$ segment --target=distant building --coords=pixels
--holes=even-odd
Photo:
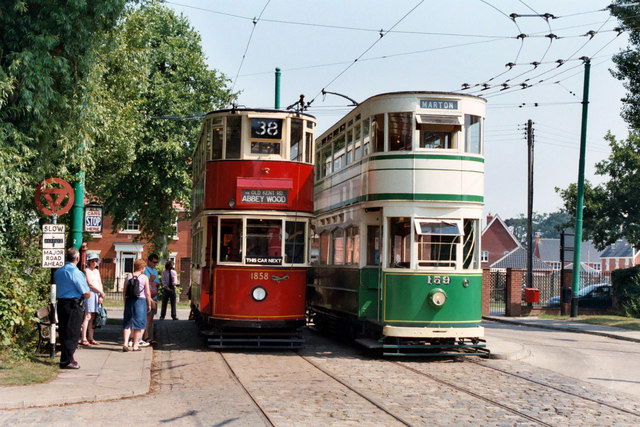
[[[506,270],[507,268],[523,270],[527,268],[527,257],[528,253],[526,249],[522,247],[518,247],[507,254],[500,259],[490,265],[491,270]],[[549,265],[543,262],[537,257],[534,255],[532,259],[532,270],[535,271],[552,272],[553,270]]]
[[[481,234],[481,268],[490,268],[491,265],[516,249],[523,247],[518,240],[513,234],[510,229],[498,215],[494,215],[488,214],[486,221],[486,225]]]
[[[534,250],[534,256],[538,257],[543,262],[549,265],[553,270],[557,271],[561,270],[560,252],[560,239],[556,238],[541,238],[539,234],[535,237]],[[583,271],[591,273],[600,271],[601,267],[601,261],[600,257],[601,251],[597,250],[591,241],[584,241],[581,246],[581,263]],[[573,257],[569,254],[569,258],[564,260],[565,269],[572,269]]]
[[[613,244],[605,248],[600,255],[601,267],[602,273],[609,274],[614,270],[624,268],[628,268],[640,264],[640,252],[636,249],[625,239],[619,239]]]

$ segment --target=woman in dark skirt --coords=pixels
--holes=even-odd
[[[143,259],[137,259],[134,264],[134,272],[127,275],[125,281],[125,285],[123,289],[123,296],[125,301],[125,305],[123,319],[123,336],[124,340],[123,351],[140,351],[139,342],[146,327],[147,312],[151,311],[151,298],[148,277],[143,274],[146,263]],[[127,291],[129,279],[134,278],[138,278],[139,296],[131,295],[127,295]],[[133,340],[133,347],[130,349],[127,345],[131,336]]]

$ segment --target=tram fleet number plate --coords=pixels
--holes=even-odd
[[[450,284],[451,280],[452,279],[448,276],[427,276],[426,279],[426,284],[431,285],[431,284],[438,285],[446,285]]]

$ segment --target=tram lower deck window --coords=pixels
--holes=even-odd
[[[242,242],[243,238],[242,229],[242,219],[222,219],[220,225],[220,261],[225,262],[241,262],[242,255]]]
[[[247,256],[252,257],[282,257],[282,220],[252,219],[247,219],[247,240],[246,244]]]
[[[389,218],[389,224],[390,236],[389,266],[393,268],[410,268],[411,254],[411,219],[406,217],[401,217],[397,218]]]

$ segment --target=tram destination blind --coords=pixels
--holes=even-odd
[[[258,118],[252,118],[251,121],[251,138],[260,139],[265,139],[280,140],[282,136],[282,119]]]
[[[241,196],[241,203],[248,203],[271,204],[288,204],[288,190],[276,190],[254,189],[242,189]]]

